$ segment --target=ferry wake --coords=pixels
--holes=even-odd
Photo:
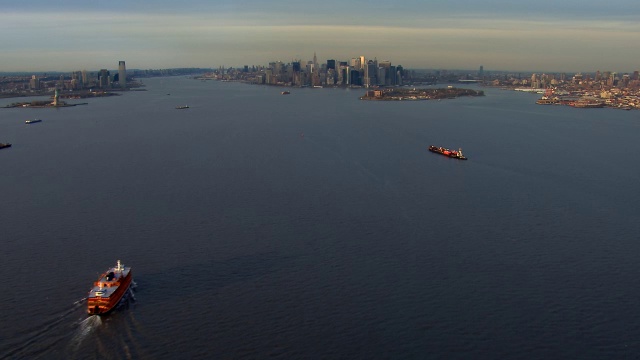
[[[100,277],[94,284],[93,288],[90,291],[87,300],[87,310],[89,315],[99,315],[108,313],[117,305],[129,288],[132,282],[132,276],[131,267],[126,267],[121,264],[119,259],[116,266],[109,269],[104,273]]]

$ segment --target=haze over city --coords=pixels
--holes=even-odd
[[[0,41],[0,71],[70,71],[84,69],[112,68],[119,60],[126,59],[129,68],[209,67],[266,64],[270,61],[309,60],[316,52],[319,59],[345,60],[360,55],[390,60],[407,68],[475,69],[482,64],[486,70],[539,71],[586,71],[605,70],[629,72],[640,68],[640,49],[636,46],[640,33],[640,2],[628,0],[602,2],[573,0],[561,2],[546,0],[525,3],[502,0],[475,1],[461,0],[443,2],[421,1],[384,2],[379,0],[346,2],[331,0],[316,2],[283,0],[276,3],[253,0],[217,1],[189,0],[178,3],[164,0],[144,3],[119,0],[107,2],[66,1],[62,3],[37,0],[3,5],[0,17],[0,30],[4,35]]]

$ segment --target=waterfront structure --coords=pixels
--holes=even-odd
[[[119,83],[121,88],[124,89],[126,88],[126,70],[125,61],[119,61],[118,71]]]

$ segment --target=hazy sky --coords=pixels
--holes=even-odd
[[[345,61],[361,55],[410,68],[476,69],[482,64],[486,70],[543,71],[585,71],[606,70],[622,72],[640,70],[640,0],[583,1],[571,0],[440,0],[436,1],[342,0],[280,0],[276,2],[261,0],[158,0],[152,1],[124,0],[99,1],[93,0],[34,0],[16,1],[0,0],[0,71],[58,71],[116,69],[119,60],[125,60],[128,68],[213,67],[223,66],[264,65],[271,61],[311,60],[315,51],[320,63],[330,59]]]

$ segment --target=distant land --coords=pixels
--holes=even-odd
[[[202,67],[197,67],[193,68],[173,68],[151,69],[127,69],[127,74],[145,74],[147,77],[152,76],[166,76],[192,74],[210,72],[214,71],[214,68]],[[598,70],[586,69],[571,71],[543,70],[495,70],[485,69],[484,71],[495,75],[500,74],[504,75],[511,74],[531,74],[536,73],[559,74],[594,73]],[[0,71],[0,77],[5,76],[30,76],[34,74],[61,75],[70,73],[69,71],[49,70],[36,70],[32,71],[13,71],[15,72]],[[440,72],[444,71],[454,73],[476,73],[478,69],[462,69],[454,68],[450,69],[444,68],[409,68],[413,71],[421,73],[427,73]],[[632,73],[636,70],[617,70],[616,73]],[[229,66],[230,69],[239,69],[243,66]],[[99,72],[98,68],[93,70],[86,70],[93,72]],[[117,69],[108,69],[112,71]]]

